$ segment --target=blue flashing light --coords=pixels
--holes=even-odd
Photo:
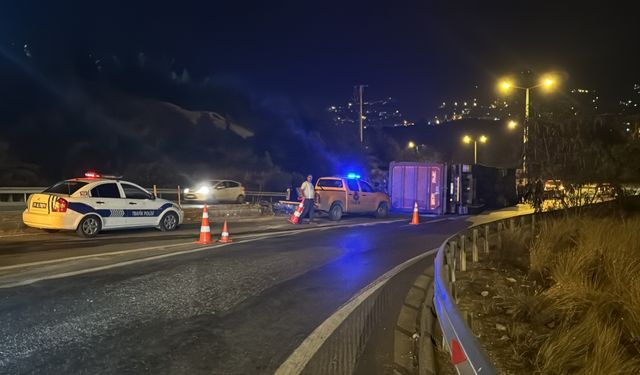
[[[353,173],[348,173],[347,176],[348,179],[359,179],[361,176],[357,174]]]

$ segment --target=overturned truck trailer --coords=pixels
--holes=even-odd
[[[434,214],[457,213],[461,214],[474,213],[487,209],[496,209],[517,204],[515,181],[515,170],[489,167],[478,165],[407,162],[391,162],[389,169],[389,193],[391,200],[392,209],[398,211],[407,211],[412,210],[416,201],[420,212]]]
[[[445,188],[446,168],[446,164],[432,163],[404,162],[391,162],[389,169],[389,192],[391,199],[392,209],[400,211],[412,210],[417,201],[419,211],[424,213],[439,214],[445,213],[445,206],[446,192]]]

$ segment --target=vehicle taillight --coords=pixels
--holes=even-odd
[[[63,198],[58,198],[58,199],[54,201],[54,203],[52,207],[52,212],[61,212],[63,213],[67,211],[68,205],[68,201]]]

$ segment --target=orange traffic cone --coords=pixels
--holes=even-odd
[[[203,211],[201,228],[199,240],[195,243],[200,244],[208,244],[212,243],[209,223],[208,220],[208,208],[206,204],[205,204],[203,208]]]
[[[301,202],[300,203],[294,212],[288,220],[291,224],[297,224],[302,213],[304,209],[304,204],[305,203]]]
[[[413,215],[412,220],[410,223],[410,224],[415,225],[419,224],[418,203],[416,202],[415,202],[413,211]]]
[[[225,220],[220,240],[218,240],[218,242],[223,243],[229,243],[233,241],[229,238],[229,234],[227,225],[227,221]]]

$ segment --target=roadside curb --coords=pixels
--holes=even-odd
[[[433,266],[425,271],[431,278],[425,299],[421,307],[419,324],[418,357],[418,373],[421,375],[436,375],[436,358],[435,354],[437,349],[435,346],[434,341],[437,320],[434,311],[433,302],[434,292],[433,288],[434,274]]]
[[[394,337],[394,374],[399,375],[411,374],[430,375],[435,375],[435,350],[432,337],[435,327],[435,316],[432,309],[433,301],[433,287],[434,275],[433,266],[430,266],[417,278],[407,294],[398,317]]]

